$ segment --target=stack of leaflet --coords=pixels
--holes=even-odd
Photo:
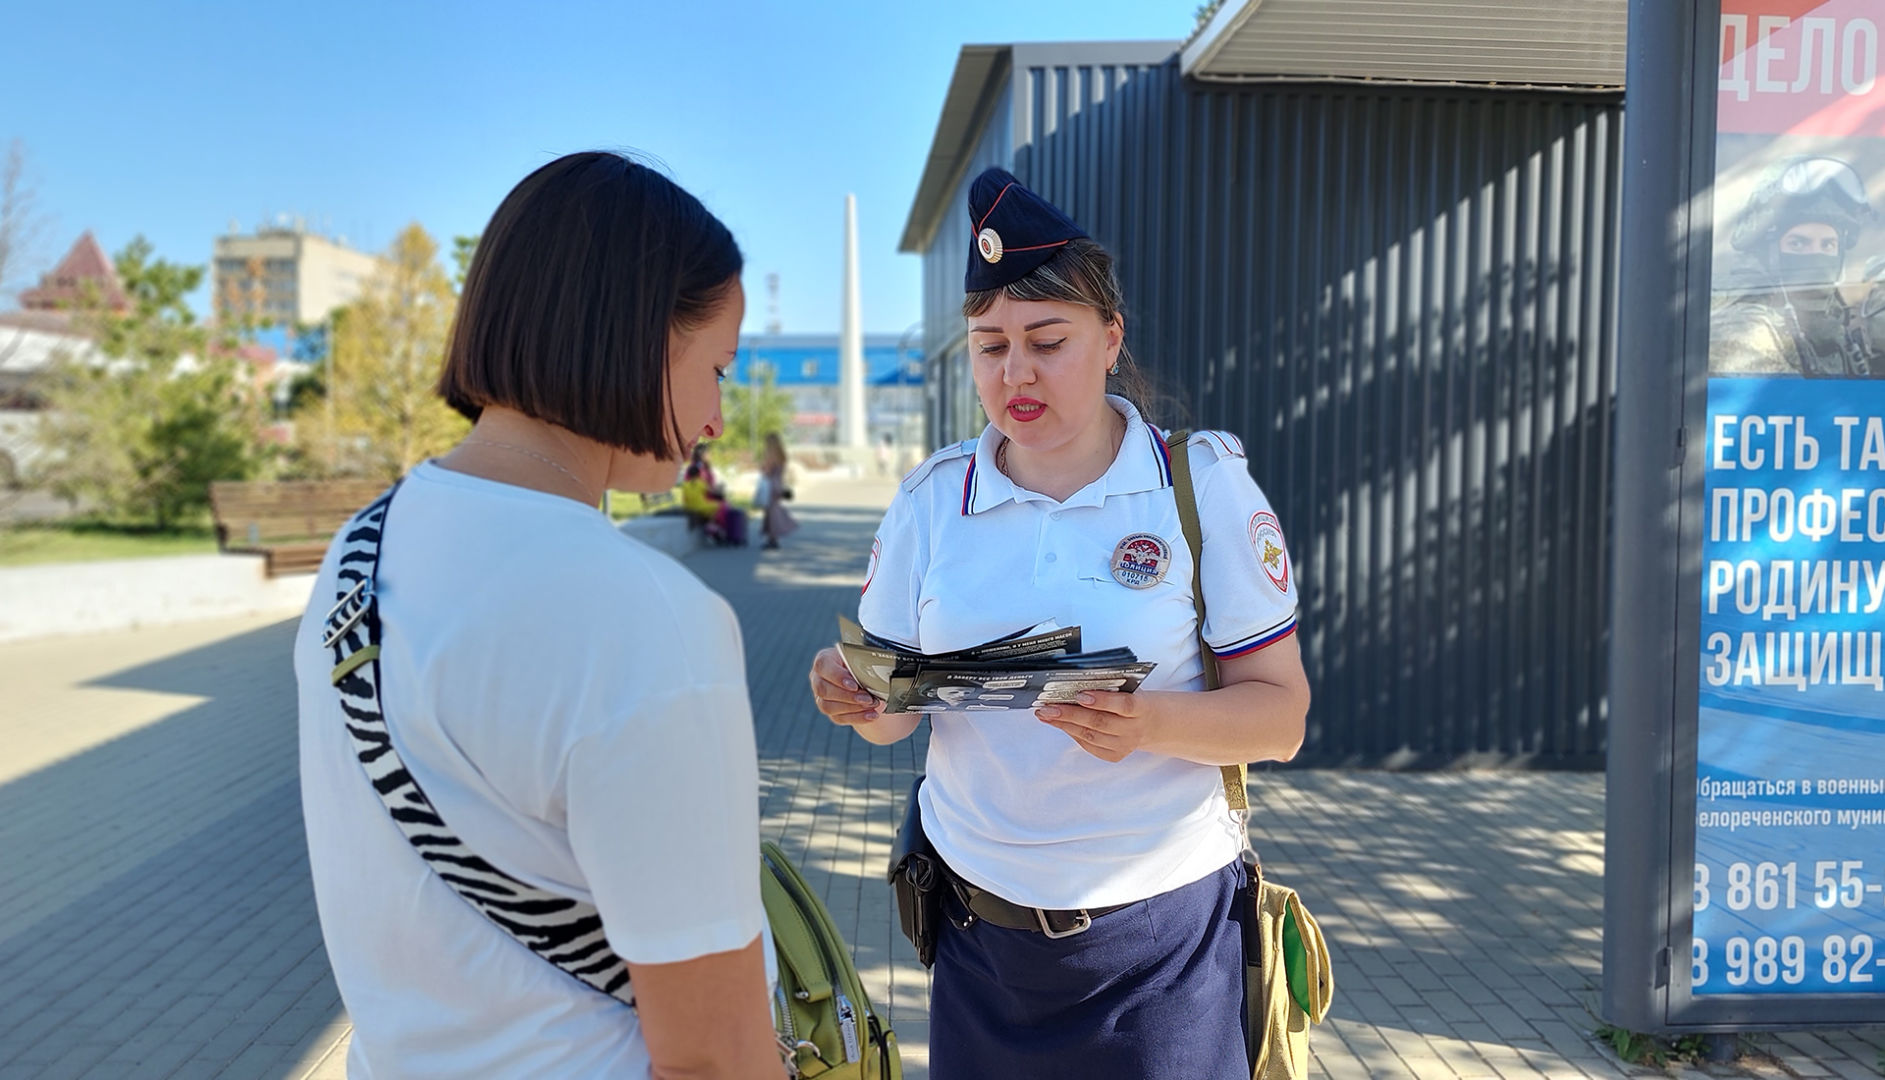
[[[886,712],[962,712],[1030,709],[1042,705],[1073,702],[1077,694],[1087,690],[1134,692],[1156,665],[1140,661],[1129,648],[1083,653],[1079,627],[1059,628],[1049,623],[965,650],[937,655],[914,653],[869,634],[851,620],[840,616],[840,653],[854,678],[864,690],[886,701]]]

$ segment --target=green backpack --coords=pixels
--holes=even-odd
[[[901,1063],[894,1034],[872,1007],[850,952],[827,909],[777,844],[762,842],[762,900],[778,960],[779,987],[774,1002],[774,1020],[793,1077],[834,1080],[901,1080]]]

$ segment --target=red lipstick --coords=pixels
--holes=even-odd
[[[1030,397],[1014,397],[1008,402],[1006,408],[1008,415],[1018,422],[1027,423],[1039,419],[1045,412],[1046,404]]]

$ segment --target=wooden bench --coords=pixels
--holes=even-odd
[[[263,483],[217,482],[210,484],[211,505],[219,546],[224,552],[264,554],[267,574],[271,577],[318,570],[334,533],[386,489],[378,480],[346,480]]]
[[[660,492],[640,493],[640,500],[646,516],[677,516],[684,517],[690,530],[701,531],[705,526],[704,519],[686,510],[679,497],[678,488]]]
[[[685,513],[674,488],[664,491],[639,493],[640,502],[645,513],[653,515],[673,515]]]

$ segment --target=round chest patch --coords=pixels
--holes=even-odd
[[[1249,531],[1250,541],[1264,572],[1273,585],[1280,591],[1288,592],[1290,570],[1289,559],[1280,525],[1274,515],[1268,512],[1257,512],[1249,521]]]
[[[991,264],[999,262],[1003,255],[1004,248],[1002,240],[998,233],[991,227],[986,227],[979,231],[977,239],[978,249],[981,256],[985,261]]]
[[[1171,559],[1171,547],[1164,539],[1152,533],[1136,533],[1127,536],[1116,545],[1111,562],[1111,571],[1116,580],[1129,588],[1144,589],[1158,584],[1166,575]]]

